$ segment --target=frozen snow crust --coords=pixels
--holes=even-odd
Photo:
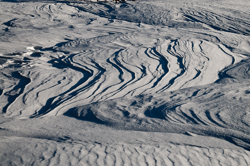
[[[249,62],[250,48],[250,4],[247,0],[233,1],[215,1],[153,0],[128,1],[119,3],[100,1],[11,1],[5,0],[0,2],[0,105],[1,110],[0,126],[0,165],[196,165],[250,165],[250,104]]]

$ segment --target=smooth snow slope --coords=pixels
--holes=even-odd
[[[247,0],[233,1],[216,1],[152,0],[129,1],[120,3],[81,1],[11,1],[5,0],[0,2],[0,49],[0,106],[1,110],[0,127],[0,164],[5,165],[250,165],[250,111],[249,107],[250,91],[249,85],[250,25],[250,4]]]

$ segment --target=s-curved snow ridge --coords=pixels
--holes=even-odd
[[[224,68],[240,61],[242,58],[233,53],[221,44],[215,44],[207,41],[189,38],[188,40],[179,39],[171,40],[164,40],[156,46],[139,47],[124,43],[123,39],[134,38],[131,36],[118,33],[86,40],[79,39],[56,45],[53,49],[57,51],[65,53],[64,57],[50,61],[54,74],[45,73],[47,81],[38,82],[42,79],[36,79],[22,94],[23,98],[30,96],[37,96],[31,100],[34,101],[27,104],[27,99],[23,100],[22,97],[14,102],[24,103],[17,106],[23,106],[23,114],[27,106],[31,107],[35,104],[37,109],[36,113],[28,112],[26,115],[30,114],[35,117],[45,115],[49,113],[51,115],[62,114],[72,108],[95,102],[102,101],[128,96],[135,96],[143,94],[153,94],[209,84],[214,82],[219,79],[219,72]],[[45,98],[41,93],[47,89],[51,89],[51,81],[56,82],[57,78],[60,83],[56,85],[57,89],[56,93]],[[17,107],[11,106],[5,111],[10,114],[14,113]],[[68,54],[66,52],[76,52]],[[43,102],[47,99],[47,103]],[[42,88],[44,90],[37,90]],[[59,77],[62,77],[64,81]],[[43,104],[37,104],[42,102]]]

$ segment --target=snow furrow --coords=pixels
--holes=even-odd
[[[250,31],[249,27],[250,23],[248,19],[247,21],[247,18],[243,19],[235,17],[234,17],[228,15],[218,14],[211,11],[209,11],[205,9],[201,10],[201,9],[199,10],[203,12],[199,12],[190,10],[183,11],[184,15],[189,21],[200,22],[206,24],[212,28],[217,30],[246,35],[250,36]]]

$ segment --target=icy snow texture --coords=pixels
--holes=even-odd
[[[249,165],[250,133],[249,85],[250,25],[249,2],[244,0],[238,1],[196,1],[188,2],[179,0],[143,1],[117,3],[107,2],[96,3],[87,1],[33,2],[9,2],[5,1],[0,2],[0,36],[0,79],[1,137],[0,146],[6,151],[1,153],[2,164],[55,165],[68,164],[111,165],[127,164],[138,165],[208,165]],[[159,137],[174,136],[174,140],[155,140],[154,144],[150,144],[157,136],[148,141],[147,136],[162,133]],[[104,126],[106,132],[121,141],[110,144],[105,142],[111,137],[100,132]],[[121,138],[127,134],[132,135],[130,143]],[[140,134],[132,134],[135,132],[146,132],[143,139]],[[86,131],[89,138],[82,137]],[[207,143],[205,138],[214,139]],[[54,132],[64,136],[59,138]],[[182,136],[185,141],[176,139]],[[104,136],[96,142],[97,137]],[[75,127],[70,121],[77,123]],[[79,148],[84,150],[81,155]],[[31,151],[38,152],[31,155]],[[202,140],[198,145],[197,140]],[[80,153],[75,155],[75,150]],[[106,150],[111,148],[115,151]]]

